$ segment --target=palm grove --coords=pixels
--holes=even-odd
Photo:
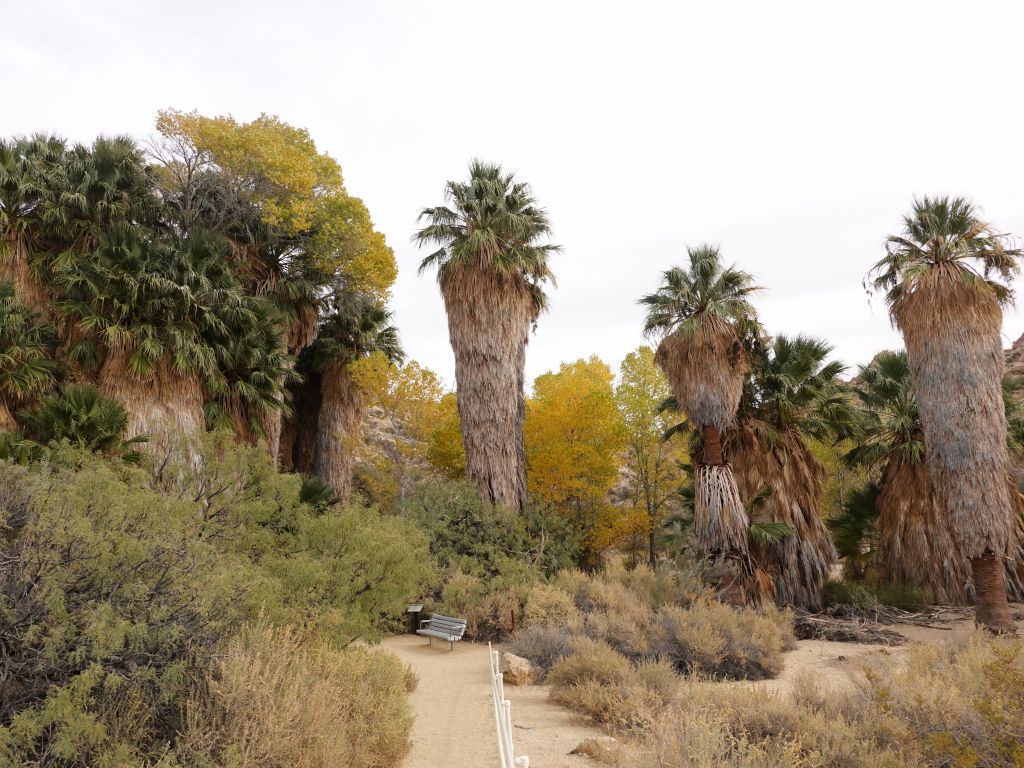
[[[759,289],[751,275],[727,263],[717,247],[697,244],[643,301],[654,350],[642,346],[625,361],[618,380],[598,359],[579,360],[540,378],[527,398],[525,350],[553,282],[549,219],[527,185],[496,165],[473,161],[467,180],[447,183],[443,204],[423,209],[416,242],[428,250],[420,271],[435,269],[455,355],[457,390],[446,396],[435,376],[405,359],[387,305],[396,270],[394,258],[361,202],[346,192],[338,163],[317,151],[309,135],[267,115],[249,123],[168,110],[158,120],[159,135],[145,148],[126,138],[101,138],[86,147],[43,136],[9,140],[0,145],[0,226],[4,282],[0,287],[0,411],[6,456],[24,460],[39,444],[66,437],[90,448],[131,457],[189,455],[207,431],[229,433],[239,445],[262,445],[278,468],[317,479],[335,497],[405,498],[414,468],[469,480],[486,502],[527,516],[541,503],[568,521],[581,544],[577,562],[593,568],[606,550],[625,550],[654,564],[683,547],[702,551],[722,599],[739,604],[768,600],[818,610],[837,559],[865,579],[926,588],[938,601],[977,601],[977,620],[997,630],[1010,628],[1006,593],[1020,597],[1022,527],[1010,458],[1019,446],[1014,381],[1005,381],[998,333],[1020,254],[963,199],[918,200],[872,273],[872,286],[884,292],[908,351],[882,353],[847,382],[826,341],[808,336],[769,336],[750,301]],[[371,408],[405,430],[380,456],[368,458],[363,426]],[[834,495],[839,473],[850,481]],[[608,492],[624,487],[618,504]]]

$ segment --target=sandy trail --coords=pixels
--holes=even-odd
[[[433,768],[438,765],[456,765],[462,768],[496,768],[499,764],[493,707],[491,699],[487,646],[466,641],[457,643],[454,654],[449,652],[447,643],[438,642],[428,646],[427,638],[411,635],[401,635],[385,639],[381,646],[412,666],[421,679],[410,699],[416,718],[412,735],[413,749],[401,768]],[[529,755],[531,768],[574,768],[593,765],[591,761],[568,753],[584,739],[603,735],[598,729],[585,725],[569,711],[550,702],[543,686],[505,686],[506,697],[511,701],[516,755]]]

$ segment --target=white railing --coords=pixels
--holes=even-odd
[[[514,757],[512,733],[511,702],[504,697],[503,684],[503,676],[500,670],[500,663],[499,652],[493,649],[488,642],[492,695],[494,706],[497,737],[501,768],[529,768],[529,760],[527,756]]]

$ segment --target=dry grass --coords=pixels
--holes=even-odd
[[[979,634],[956,645],[914,648],[905,667],[895,665],[871,671],[860,691],[850,694],[821,690],[809,676],[796,681],[792,696],[775,695],[764,690],[694,681],[685,684],[674,706],[659,720],[648,754],[630,762],[631,768],[717,767],[754,768],[789,766],[796,768],[895,768],[899,766],[931,766],[946,768],[1017,768],[1024,763],[1024,645],[1020,641],[994,640]]]
[[[384,652],[357,648],[340,652],[318,642],[304,643],[291,630],[276,630],[262,624],[250,628],[227,645],[224,655],[215,661],[205,685],[189,702],[183,739],[189,751],[238,768],[324,768],[343,765],[349,768],[390,768],[398,764],[409,749],[412,714],[408,706],[407,691],[415,680],[396,658]]]
[[[514,633],[509,648],[512,653],[530,660],[541,672],[540,682],[557,661],[572,653],[573,644],[580,636],[570,628],[539,625],[532,625]]]

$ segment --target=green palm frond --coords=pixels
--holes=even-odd
[[[482,268],[501,275],[521,278],[531,290],[538,312],[546,303],[543,286],[555,281],[549,265],[549,258],[560,250],[559,246],[543,242],[551,233],[550,221],[545,210],[539,207],[528,185],[516,180],[514,174],[503,171],[500,166],[474,159],[470,164],[470,179],[466,182],[449,181],[445,190],[446,205],[422,209],[418,220],[425,223],[412,239],[422,247],[436,247],[420,263],[419,272],[436,267],[440,281],[448,270],[466,267]]]
[[[944,270],[964,280],[984,283],[1002,304],[1012,300],[1011,280],[1019,273],[1022,250],[1013,245],[1009,237],[997,231],[982,219],[976,206],[964,197],[933,196],[914,199],[911,213],[903,219],[903,233],[887,238],[886,255],[873,266],[867,280],[873,289],[886,291],[886,300],[891,306],[923,277],[936,270]]]

